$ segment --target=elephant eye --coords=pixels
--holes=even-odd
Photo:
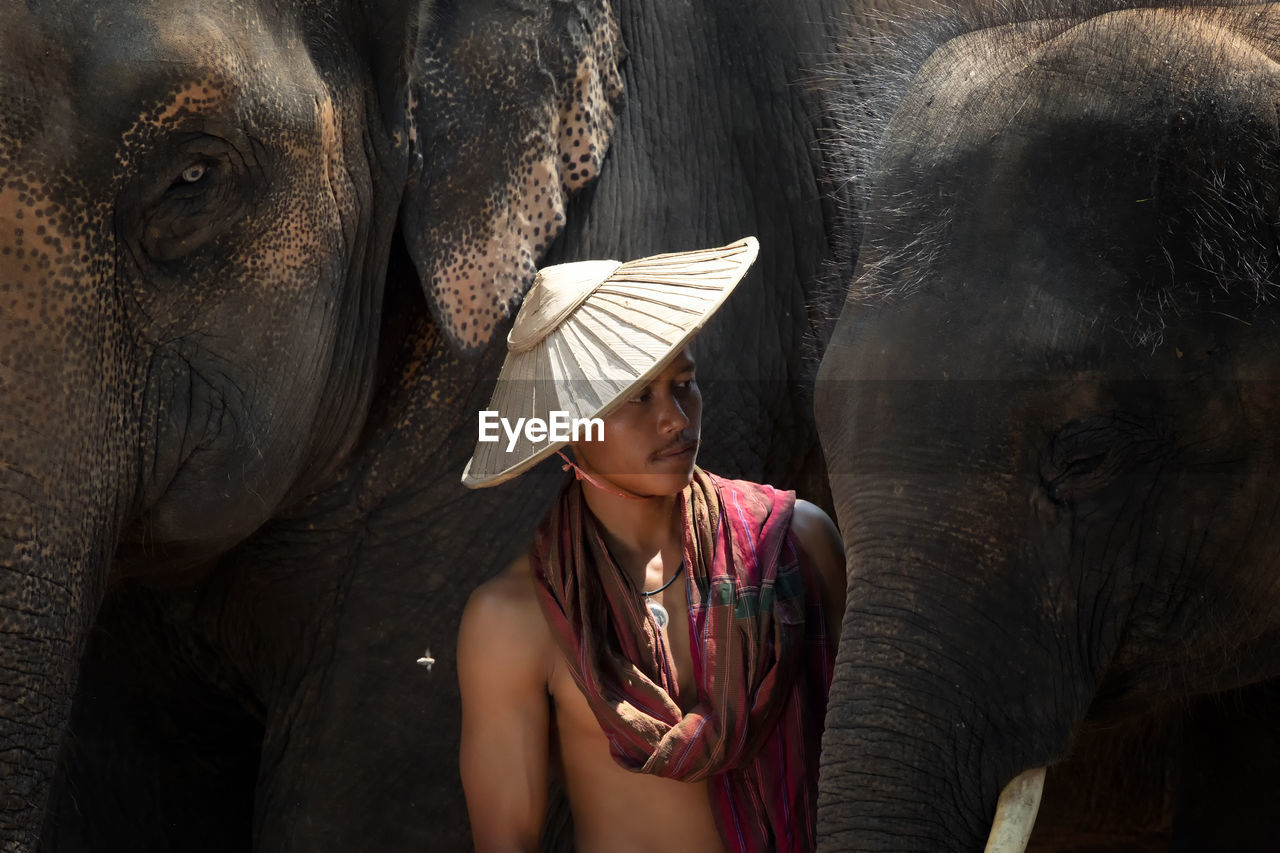
[[[190,184],[196,183],[203,179],[208,171],[208,166],[202,162],[190,165],[181,172],[181,181]]]
[[[158,169],[155,194],[144,202],[145,208],[140,218],[141,232],[139,236],[142,250],[151,259],[162,262],[175,261],[202,248],[237,222],[252,207],[254,170],[241,149],[223,139],[199,136],[185,142],[186,151],[180,152],[181,159]]]
[[[169,192],[181,191],[194,188],[215,176],[216,164],[208,159],[203,159],[187,164],[169,186]]]
[[[1102,468],[1109,458],[1109,454],[1104,452],[1070,460],[1066,463],[1063,470],[1064,475],[1070,477],[1081,477],[1092,474]]]
[[[1068,424],[1052,438],[1048,453],[1041,463],[1041,480],[1054,501],[1075,500],[1097,495],[1127,472],[1149,463],[1158,463],[1167,457],[1172,446],[1172,432],[1163,419],[1113,411]]]

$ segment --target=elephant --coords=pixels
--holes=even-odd
[[[849,41],[837,120],[844,148],[834,159],[855,188],[862,232],[846,302],[819,369],[814,407],[850,571],[849,592],[824,735],[819,794],[820,850],[982,850],[1002,787],[1038,767],[1049,768],[1032,850],[1280,850],[1280,822],[1275,815],[1280,663],[1280,574],[1276,572],[1280,421],[1280,241],[1276,238],[1280,12],[1277,4],[1032,3],[980,4],[893,22],[904,36],[890,44]]]
[[[713,246],[753,233],[763,245],[758,265],[697,343],[706,408],[704,464],[727,475],[767,480],[823,502],[827,486],[809,406],[813,376],[847,276],[831,249],[849,233],[843,185],[829,184],[820,141],[830,128],[816,69],[836,33],[837,0],[671,3],[630,0],[349,0],[178,3],[171,0],[33,0],[0,10],[0,685],[0,849],[465,849],[468,833],[457,769],[458,707],[452,655],[458,615],[471,589],[525,547],[562,474],[547,464],[514,485],[471,494],[458,483],[505,347],[509,318],[539,264]]]

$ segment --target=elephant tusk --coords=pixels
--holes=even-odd
[[[984,853],[1023,853],[1029,840],[1041,800],[1046,771],[1045,767],[1038,767],[1024,772],[1007,784],[1001,792],[991,830]]]

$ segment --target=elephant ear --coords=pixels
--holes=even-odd
[[[401,219],[405,239],[439,324],[465,352],[483,348],[532,283],[539,260],[563,227],[566,199],[596,178],[608,147],[623,89],[618,69],[622,55],[621,37],[608,0],[446,0],[435,5],[419,26],[416,55],[410,69],[410,143],[420,155],[410,173]]]

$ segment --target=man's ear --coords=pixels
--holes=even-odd
[[[487,345],[496,327],[531,285],[541,256],[563,228],[566,198],[596,178],[609,144],[622,89],[618,66],[624,49],[608,0],[560,0],[551,3],[520,0],[439,0],[419,21],[408,68],[410,168],[400,216],[404,237],[437,320],[458,346],[474,351]]]

